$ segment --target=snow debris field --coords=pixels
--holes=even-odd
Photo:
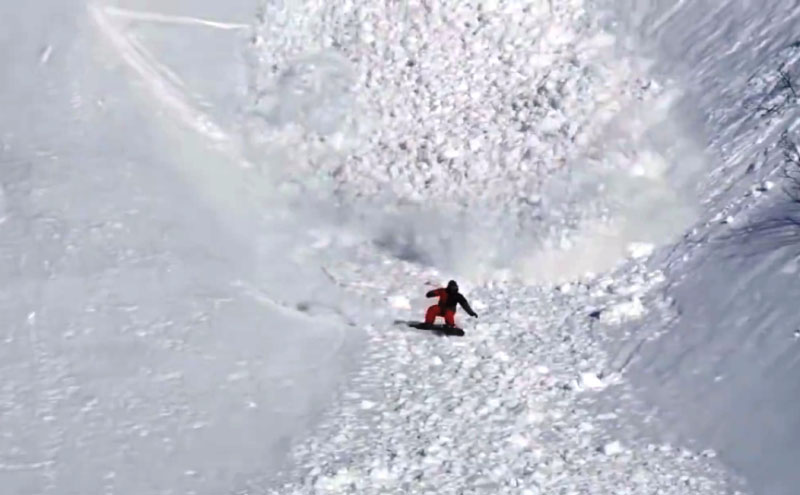
[[[797,495],[800,435],[797,296],[800,153],[798,84],[800,9],[782,0],[701,2],[633,0],[230,0],[62,0],[0,6],[0,102],[0,376],[0,495],[395,495]],[[454,278],[480,318],[456,315],[465,337],[442,336],[398,323],[422,318],[430,300],[424,294]]]
[[[703,179],[707,160],[681,123],[669,120],[673,102],[683,95],[667,77],[652,77],[651,61],[620,49],[612,31],[582,2],[468,2],[338,3],[312,2],[266,2],[254,48],[257,56],[254,144],[282,142],[294,149],[291,175],[311,180],[318,178],[339,201],[390,211],[413,204],[411,226],[386,212],[393,238],[381,237],[329,271],[339,284],[387,309],[384,323],[370,326],[365,363],[336,408],[330,411],[310,439],[295,448],[295,469],[283,474],[284,484],[270,493],[723,493],[738,489],[739,481],[705,449],[695,452],[653,440],[654,419],[630,392],[621,375],[638,349],[607,356],[620,334],[612,328],[642,321],[647,311],[643,301],[666,280],[660,269],[646,265],[656,246],[687,227],[699,212],[696,183]],[[464,272],[475,278],[468,295],[477,299],[485,318],[468,326],[465,340],[440,339],[386,326],[389,321],[423,311],[421,280],[437,282]],[[580,275],[608,270],[625,258],[633,260],[611,278]],[[619,401],[599,402],[591,397],[608,389]],[[477,231],[482,243],[459,230]],[[555,286],[547,282],[566,279],[580,280]],[[445,252],[441,259],[426,253],[432,250]]]
[[[512,283],[490,283],[467,291],[488,322],[466,323],[467,338],[436,337],[402,327],[370,329],[369,357],[336,408],[330,411],[310,439],[295,448],[296,466],[270,494],[342,493],[631,494],[722,494],[733,482],[718,463],[706,454],[646,438],[628,423],[644,422],[626,400],[627,389],[620,384],[621,376],[609,365],[598,326],[585,311],[587,303],[614,307],[615,298],[600,284],[576,284],[567,292]],[[387,275],[387,259],[366,257],[349,273],[341,268],[336,277],[381,305],[383,296],[356,288],[356,280],[369,280],[377,286]],[[442,274],[401,265],[392,270],[393,287],[387,293],[413,286],[415,280],[440,279]],[[631,288],[638,281],[639,291],[645,291],[661,277],[637,267],[619,289]],[[600,406],[594,395],[607,387],[622,397]],[[264,493],[254,485],[242,493]],[[409,313],[398,311],[386,318]]]
[[[433,263],[480,277],[493,268],[511,268],[536,280],[576,276],[588,271],[611,268],[631,242],[660,242],[680,231],[692,217],[693,197],[686,186],[695,176],[667,177],[669,153],[649,143],[642,135],[653,124],[663,118],[672,94],[646,75],[644,59],[614,56],[614,39],[581,2],[357,2],[265,2],[261,28],[256,38],[255,115],[252,145],[284,143],[292,149],[292,172],[309,179],[321,176],[346,203],[360,205],[359,214],[379,208],[382,240],[402,256],[426,257]],[[388,234],[382,226],[386,222],[400,223]],[[442,250],[448,249],[447,256],[421,255]],[[386,219],[396,209],[406,213]]]

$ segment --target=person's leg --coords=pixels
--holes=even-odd
[[[455,325],[455,319],[454,321],[455,312],[451,310],[447,310],[449,311],[446,311],[444,317],[445,317],[446,325],[452,327],[456,326]]]
[[[438,305],[434,305],[429,307],[426,313],[425,318],[425,323],[429,325],[433,324],[436,318],[436,317],[440,315],[440,309]]]

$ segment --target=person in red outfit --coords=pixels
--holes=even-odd
[[[428,292],[425,297],[440,297],[437,304],[429,307],[425,316],[425,325],[434,325],[436,317],[444,317],[447,327],[455,327],[455,319],[456,306],[459,305],[471,316],[477,318],[478,316],[472,309],[464,296],[459,291],[457,283],[454,280],[448,281],[447,288],[439,288]]]

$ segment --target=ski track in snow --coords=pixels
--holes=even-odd
[[[103,11],[108,14],[128,19],[135,20],[168,24],[187,25],[194,25],[224,30],[249,30],[251,25],[239,23],[227,23],[187,16],[166,15],[156,12],[131,11],[131,10],[112,7],[104,7]]]

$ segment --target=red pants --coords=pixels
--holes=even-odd
[[[454,322],[455,312],[452,310],[446,310],[442,308],[438,305],[434,305],[429,307],[426,313],[425,320],[425,324],[433,324],[438,316],[444,317],[447,326],[455,326],[455,320]]]

